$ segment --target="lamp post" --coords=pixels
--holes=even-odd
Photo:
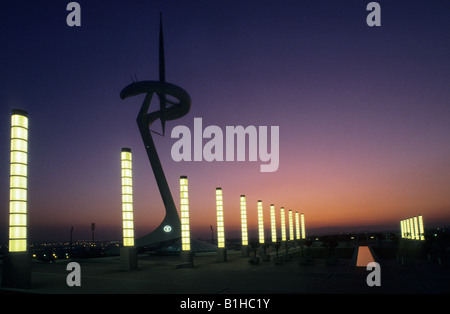
[[[2,270],[2,286],[13,288],[29,289],[31,286],[31,263],[28,248],[27,214],[28,210],[27,201],[27,194],[28,188],[27,184],[28,166],[28,112],[18,109],[12,110],[11,123],[11,140],[10,163],[10,191],[9,214],[9,252],[4,256]]]
[[[241,248],[241,257],[247,257],[249,256],[248,237],[247,221],[246,204],[246,196],[241,194],[240,199],[241,220],[242,245]]]
[[[223,204],[223,195],[222,188],[218,187],[217,189],[216,187],[216,201],[217,223],[217,228],[218,250],[217,252],[218,256],[218,261],[221,262],[225,262],[227,259],[227,251],[225,247],[225,236],[224,227]]]

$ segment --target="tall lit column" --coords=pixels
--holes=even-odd
[[[264,227],[263,214],[263,210],[262,201],[260,200],[259,199],[257,203],[258,217],[258,224],[259,238],[259,242],[260,244],[264,244],[265,240],[264,233]]]
[[[410,239],[411,237],[411,230],[410,226],[409,219],[405,219],[406,232],[407,232],[406,238]]]
[[[401,238],[404,238],[405,234],[405,231],[404,220],[402,220],[400,221],[401,233]]]
[[[275,209],[274,204],[271,204],[270,207],[271,224],[271,228],[272,242],[275,243],[277,242],[276,222],[275,211]]]
[[[240,199],[241,220],[242,245],[241,250],[241,256],[244,257],[248,257],[248,234],[246,206],[246,196],[241,194]]]
[[[28,137],[28,116],[26,112],[19,110],[14,110],[12,115],[11,134],[11,147],[10,182],[10,210],[9,245],[9,252],[27,252],[27,181]]]
[[[285,211],[284,207],[281,207],[280,213],[281,221],[281,226],[282,242],[286,242],[287,239],[286,234],[286,226]]]
[[[120,266],[122,270],[133,270],[137,269],[137,251],[134,245],[134,229],[133,206],[132,172],[132,154],[130,148],[121,148],[121,175],[122,195],[123,241],[123,246],[120,250]]]
[[[9,219],[9,254],[5,255],[3,261],[2,285],[7,287],[20,288],[29,288],[31,284],[31,276],[30,259],[28,254],[27,231],[27,192],[28,154],[28,112],[18,109],[12,110],[11,123],[11,140],[10,163],[10,188]]]
[[[122,148],[121,153],[121,164],[122,186],[122,206],[123,228],[123,247],[130,247],[134,246],[134,231],[133,208],[133,200],[132,177],[132,156],[131,149],[127,148]]]
[[[223,193],[221,188],[219,187],[220,188],[216,188],[216,200],[217,222],[217,233],[218,249],[217,254],[218,252],[218,262],[222,262],[226,261],[225,237],[224,227],[223,206]]]
[[[301,239],[300,232],[300,219],[298,211],[296,211],[295,214],[295,227],[296,233],[295,237],[297,241],[298,240]]]
[[[301,213],[301,235],[302,239],[305,239],[306,237],[305,223],[304,216],[304,215],[305,214]]]
[[[292,210],[289,210],[288,214],[289,216],[288,215],[289,225],[289,239],[290,241],[294,240],[294,236],[293,223],[293,215]]]
[[[421,241],[425,240],[424,231],[423,219],[422,215],[419,215],[418,218],[419,227],[420,239]]]
[[[189,211],[188,188],[188,181],[187,176],[180,176],[180,195],[181,229],[182,251],[187,252],[191,250],[190,243],[190,238],[189,215]]]

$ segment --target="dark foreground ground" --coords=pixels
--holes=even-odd
[[[450,294],[450,266],[423,258],[419,258],[407,260],[402,263],[396,257],[392,249],[378,249],[380,268],[380,286],[369,287],[366,280],[371,271],[367,271],[364,267],[355,267],[352,259],[354,248],[335,249],[336,259],[329,261],[325,248],[317,248],[309,252],[310,258],[299,264],[300,251],[292,252],[289,258],[285,258],[282,264],[274,264],[273,259],[255,264],[249,263],[249,258],[242,258],[239,251],[228,251],[227,262],[219,263],[215,253],[198,254],[194,258],[193,267],[183,267],[179,256],[139,255],[138,270],[128,271],[120,271],[119,257],[72,260],[79,263],[81,270],[81,286],[68,287],[66,279],[70,272],[65,269],[69,261],[62,261],[54,263],[33,262],[31,267],[32,273],[32,288],[28,290],[1,289],[1,293],[64,294],[221,294],[246,295],[288,294]]]

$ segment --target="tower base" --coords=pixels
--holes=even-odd
[[[137,255],[137,251],[135,247],[122,247],[120,250],[120,268],[125,271],[136,270],[138,267]]]
[[[31,261],[30,256],[28,252],[11,252],[3,257],[2,274],[2,285],[3,287],[19,289],[31,289]]]

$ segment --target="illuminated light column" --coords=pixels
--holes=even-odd
[[[217,254],[218,252],[218,262],[222,262],[226,261],[227,258],[225,244],[224,222],[223,213],[223,193],[221,188],[219,187],[220,188],[216,188],[216,200],[217,222],[217,233],[218,249]]]
[[[299,214],[297,210],[295,213],[295,219],[296,235],[296,240],[299,240],[301,238],[300,233],[300,227]]]
[[[305,239],[306,237],[305,224],[304,215],[305,214],[301,213],[301,235],[302,239]]]
[[[405,219],[406,232],[407,232],[406,238],[410,239],[411,237],[411,231],[409,221],[409,219]]]
[[[240,199],[241,219],[241,224],[242,242],[241,253],[241,257],[248,257],[249,253],[248,242],[248,234],[247,223],[246,202],[246,196],[241,194]]]
[[[409,218],[410,227],[411,231],[411,235],[410,238],[414,240],[415,238],[415,231],[413,218]]]
[[[260,244],[264,244],[265,240],[264,233],[264,227],[263,214],[263,210],[262,201],[260,200],[259,199],[257,203],[258,217],[258,222],[259,238],[259,242]]]
[[[413,216],[414,226],[415,240],[419,240],[420,238],[419,230],[418,219],[416,215],[414,218]]]
[[[293,217],[292,210],[289,210],[288,214],[289,216],[288,215],[289,225],[289,239],[290,241],[294,240],[294,236],[293,223]]]
[[[420,239],[421,241],[425,240],[424,234],[424,230],[423,219],[422,215],[419,215],[418,218],[419,227]]]
[[[127,148],[122,148],[121,152],[122,186],[122,205],[123,227],[123,247],[130,247],[134,246],[134,231],[133,208],[133,200],[132,177],[132,156],[131,149]]]
[[[31,268],[27,242],[27,197],[28,147],[28,112],[18,109],[12,110],[11,123],[11,140],[10,163],[10,184],[9,229],[9,254],[4,256],[3,263],[2,285],[6,287],[29,289],[31,285]]]
[[[277,242],[276,222],[275,213],[275,209],[274,204],[271,204],[270,207],[271,224],[271,228],[272,242],[275,243]]]
[[[137,251],[134,245],[134,230],[133,207],[132,171],[132,154],[130,148],[121,148],[121,173],[122,195],[123,241],[123,246],[120,250],[120,262],[122,270],[132,270],[137,269]]]
[[[401,238],[404,238],[405,231],[404,220],[402,220],[400,221],[401,229]]]
[[[189,211],[188,188],[188,181],[187,176],[180,176],[180,201],[181,223],[181,243],[182,241],[181,256],[182,260],[188,262],[192,262],[192,255],[190,243],[190,236],[189,215]]]
[[[284,207],[281,207],[280,213],[281,219],[281,226],[282,242],[286,242],[286,226],[285,211]]]

